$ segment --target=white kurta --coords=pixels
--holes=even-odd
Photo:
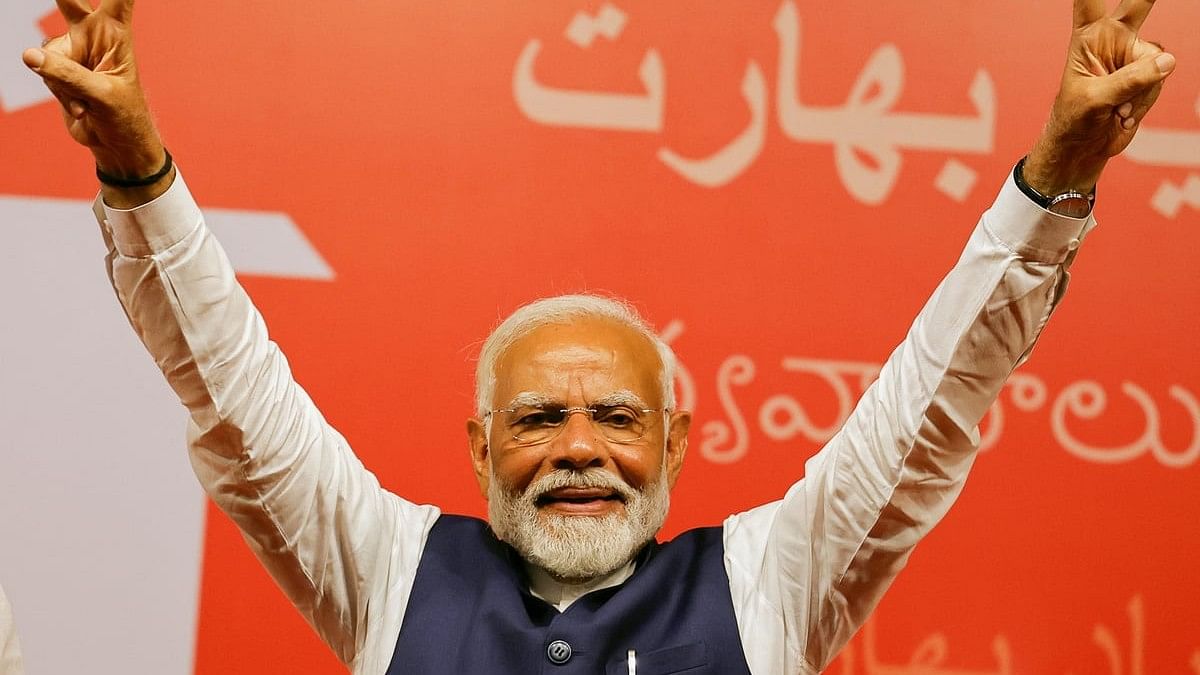
[[[11,606],[1,586],[0,588],[0,675],[24,675],[22,657]]]
[[[806,464],[805,474],[781,500],[729,517],[724,524],[725,559],[737,623],[747,661],[756,675],[814,673],[826,666],[869,615],[921,537],[943,516],[958,494],[976,453],[977,425],[1012,370],[1026,357],[1067,284],[1066,269],[1093,222],[1051,215],[1021,195],[1010,177],[971,235],[961,258],[937,289],[840,432]],[[193,201],[181,177],[156,201],[128,212],[96,205],[108,247],[112,282],[132,324],[192,416],[188,436],[192,465],[208,493],[241,529],[250,547],[315,630],[356,674],[384,673],[391,658],[427,534],[440,513],[436,507],[414,504],[382,489],[300,388]]]

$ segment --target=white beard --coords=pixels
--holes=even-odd
[[[523,492],[511,490],[500,482],[493,473],[488,492],[489,522],[496,536],[510,545],[528,562],[542,568],[562,581],[580,582],[608,574],[627,564],[662,527],[669,509],[669,488],[664,475],[639,492],[611,473],[593,467],[582,471],[558,470],[529,485]],[[611,513],[600,516],[573,516],[541,512],[537,505],[538,498],[550,491],[566,487],[610,488],[624,500],[624,513]]]

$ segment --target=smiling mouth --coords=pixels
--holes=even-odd
[[[607,501],[624,502],[622,496],[618,493],[608,490],[593,488],[559,488],[540,495],[534,502],[539,507],[558,504],[568,505],[572,504],[577,505],[596,504]]]

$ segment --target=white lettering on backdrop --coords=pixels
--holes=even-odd
[[[949,641],[945,634],[938,632],[929,635],[917,645],[906,663],[886,662],[877,655],[878,616],[873,615],[864,626],[860,634],[842,652],[835,663],[836,675],[965,675],[1014,675],[1013,649],[1007,637],[999,633],[991,641],[992,656],[996,667],[985,670],[951,666]],[[1128,604],[1129,636],[1124,647],[1111,628],[1101,622],[1094,625],[1091,639],[1104,656],[1109,669],[1108,675],[1145,675],[1146,639],[1144,602],[1142,595],[1133,595]],[[1189,666],[1196,675],[1200,675],[1200,650],[1191,654]],[[835,673],[834,666],[828,672]]]
[[[796,142],[832,144],[837,171],[850,194],[862,203],[879,204],[890,194],[902,166],[899,148],[988,154],[993,148],[997,98],[991,76],[981,69],[976,73],[967,95],[976,113],[965,117],[891,111],[903,90],[904,62],[897,47],[886,43],[873,52],[843,106],[806,106],[800,102],[797,89],[800,36],[800,20],[794,1],[784,0],[773,22],[779,39],[780,61],[777,71],[776,116],[786,137]],[[514,97],[519,109],[531,120],[545,125],[621,131],[662,132],[667,75],[659,51],[648,48],[638,71],[646,95],[605,93],[547,87],[536,80],[533,69],[543,42],[532,38],[518,55],[513,78]],[[761,65],[750,59],[741,82],[741,95],[751,115],[745,128],[721,148],[704,157],[690,158],[664,146],[656,153],[661,162],[692,183],[709,188],[723,187],[750,168],[765,145],[768,116],[768,86]],[[612,41],[618,38],[626,23],[626,14],[608,2],[593,16],[578,12],[567,27],[566,38],[580,48],[589,48],[598,34]],[[975,182],[975,171],[951,158],[937,178],[934,185],[957,202],[965,199]],[[858,152],[870,157],[870,163],[860,158]]]
[[[801,37],[801,19],[794,0],[783,0],[772,21],[780,52],[776,75],[775,115],[785,138],[800,143],[831,145],[836,171],[849,195],[868,206],[882,204],[892,192],[904,161],[900,150],[985,155],[994,151],[998,102],[993,79],[986,69],[977,69],[965,95],[975,114],[962,116],[894,111],[905,82],[904,59],[895,44],[883,43],[870,55],[842,106],[804,105],[799,94]],[[549,87],[537,81],[533,70],[543,42],[531,38],[517,57],[513,78],[514,100],[526,118],[543,125],[659,134],[664,128],[667,76],[662,57],[656,49],[647,49],[638,72],[645,94],[624,94]],[[665,146],[658,150],[657,159],[689,182],[707,188],[720,188],[744,173],[762,152],[766,138],[769,94],[763,68],[750,59],[741,81],[741,95],[750,114],[745,128],[723,146],[705,157],[687,157]],[[1143,128],[1123,156],[1133,163],[1169,168],[1200,169],[1200,130]],[[588,49],[598,36],[617,41],[629,19],[625,12],[607,2],[593,15],[577,11],[565,32],[566,39],[582,49]],[[1185,205],[1200,210],[1200,174],[1190,173],[1179,183],[1164,179],[1149,204],[1164,217],[1174,218]],[[977,172],[951,155],[933,182],[936,189],[955,201],[964,202],[977,182]]]
[[[816,380],[833,398],[835,412],[826,424],[817,423],[796,394],[783,392],[770,395],[758,405],[757,414],[748,413],[736,390],[753,382],[759,368],[749,355],[735,354],[726,357],[717,368],[713,387],[722,416],[702,423],[699,454],[712,463],[727,464],[742,460],[749,451],[752,430],[748,419],[757,422],[756,429],[771,441],[788,442],[800,438],[819,446],[830,440],[848,418],[856,401],[877,377],[882,366],[876,363],[788,356],[781,360],[780,371],[806,376],[808,381]],[[1032,413],[1042,411],[1049,401],[1049,423],[1051,435],[1061,448],[1083,461],[1098,464],[1121,464],[1148,456],[1164,467],[1182,469],[1195,465],[1200,457],[1200,404],[1195,393],[1180,384],[1168,387],[1168,395],[1181,407],[1191,425],[1191,441],[1180,450],[1169,449],[1163,441],[1162,417],[1158,403],[1143,387],[1131,382],[1121,383],[1121,391],[1138,407],[1143,420],[1142,431],[1131,442],[1113,447],[1089,445],[1072,431],[1072,423],[1098,419],[1107,409],[1107,393],[1101,384],[1085,379],[1064,387],[1052,397],[1043,379],[1026,371],[1012,374],[981,424],[980,450],[987,451],[998,443],[1006,425],[1006,402],[1019,412]],[[693,374],[680,364],[679,406],[694,410],[700,398]],[[660,335],[670,344],[683,333],[684,323],[675,319]]]
[[[1166,167],[1185,167],[1193,170],[1200,169],[1200,131],[1180,129],[1157,129],[1143,127],[1123,155],[1135,163]],[[1200,211],[1200,173],[1191,173],[1179,184],[1164,179],[1151,199],[1151,207],[1166,218],[1175,218],[1184,205]],[[1200,118],[1200,97],[1195,104],[1195,112]]]

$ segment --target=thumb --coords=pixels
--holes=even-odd
[[[101,77],[58,51],[44,49],[27,49],[22,56],[23,62],[32,70],[43,78],[51,88],[66,96],[91,102],[99,99]]]
[[[1116,106],[1146,93],[1165,79],[1175,69],[1176,59],[1172,54],[1163,52],[1137,59],[1103,79],[1100,97],[1105,105]]]

